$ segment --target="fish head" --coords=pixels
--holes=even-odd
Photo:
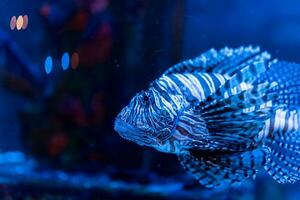
[[[129,140],[138,144],[144,146],[152,147],[160,151],[165,152],[169,152],[165,145],[171,136],[173,126],[175,117],[172,112],[168,112],[163,103],[159,95],[150,89],[147,91],[143,91],[137,94],[130,102],[127,106],[123,108],[116,118],[114,128],[119,134],[122,138]]]

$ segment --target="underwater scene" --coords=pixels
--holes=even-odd
[[[9,200],[21,199],[28,200],[196,200],[263,200],[300,199],[300,0],[229,0],[225,1],[217,0],[0,0],[0,181],[0,199]]]

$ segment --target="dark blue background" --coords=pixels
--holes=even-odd
[[[16,76],[29,82],[29,96],[12,89],[5,84],[0,85],[0,149],[4,152],[18,150],[37,160],[39,170],[44,170],[51,175],[54,169],[86,174],[105,172],[114,179],[146,185],[156,181],[154,174],[165,180],[173,179],[169,182],[186,181],[183,189],[169,198],[173,199],[187,189],[192,196],[179,196],[178,199],[207,199],[211,198],[232,199],[300,199],[299,185],[279,185],[272,178],[262,173],[256,181],[243,184],[240,188],[218,191],[205,190],[183,172],[175,156],[159,153],[152,149],[144,148],[123,140],[113,130],[114,117],[136,92],[148,87],[148,84],[170,66],[185,59],[194,57],[211,48],[236,47],[247,45],[259,46],[272,54],[273,58],[300,63],[300,1],[294,0],[223,0],[126,0],[122,1],[111,0],[105,10],[95,14],[87,13],[92,16],[85,27],[77,31],[67,29],[78,10],[86,9],[75,0],[60,1],[56,0],[1,0],[0,5],[0,72]],[[36,189],[49,195],[64,195],[66,186],[48,190],[50,186],[41,187],[38,181],[32,183],[29,178],[32,172],[23,171],[27,178],[22,185],[5,183],[0,195],[21,196],[30,195],[45,198]],[[74,114],[66,115],[71,104],[75,105],[79,101],[84,114],[92,116],[91,100],[95,94],[100,94],[104,118],[94,124],[74,126],[68,119]],[[83,61],[79,69],[65,71],[59,70],[59,56],[65,51],[72,52],[82,48],[88,53],[105,54],[103,60]],[[62,135],[67,135],[70,143],[66,150],[55,156],[48,154],[46,147],[56,133],[56,127],[64,126]],[[29,27],[23,31],[11,31],[9,27],[10,17],[17,15],[29,15]],[[106,199],[133,198],[165,199],[160,196],[144,196],[120,194],[113,190],[105,193]],[[99,27],[109,24],[109,36],[99,42],[99,47],[85,45],[95,42]],[[54,55],[56,68],[50,75],[46,75],[44,68],[44,59],[49,55]],[[86,196],[71,195],[71,199],[102,198],[104,194],[81,188]],[[51,6],[51,14],[46,17],[41,14],[41,8],[46,4]],[[111,39],[112,48],[102,49],[102,44]],[[68,97],[66,102],[57,97],[65,95]],[[12,44],[16,44],[18,48],[12,53]],[[163,194],[165,188],[161,187],[158,192]],[[81,26],[75,19],[75,28]],[[76,102],[72,99],[75,95]],[[2,75],[0,79],[4,83]]]

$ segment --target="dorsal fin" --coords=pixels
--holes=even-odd
[[[204,72],[211,72],[231,76],[241,69],[253,62],[264,61],[270,59],[270,55],[266,52],[261,52],[259,47],[252,48],[252,46],[244,47],[234,49],[226,47],[218,51],[214,49],[209,50],[197,57],[193,59],[186,60],[173,66],[166,71],[164,75],[176,73],[182,73],[199,71]]]

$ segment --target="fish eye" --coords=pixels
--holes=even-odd
[[[143,99],[144,101],[148,101],[149,100],[149,96],[145,93],[143,95]]]
[[[147,96],[145,96],[143,97],[144,101],[148,101],[149,99],[149,97]]]

